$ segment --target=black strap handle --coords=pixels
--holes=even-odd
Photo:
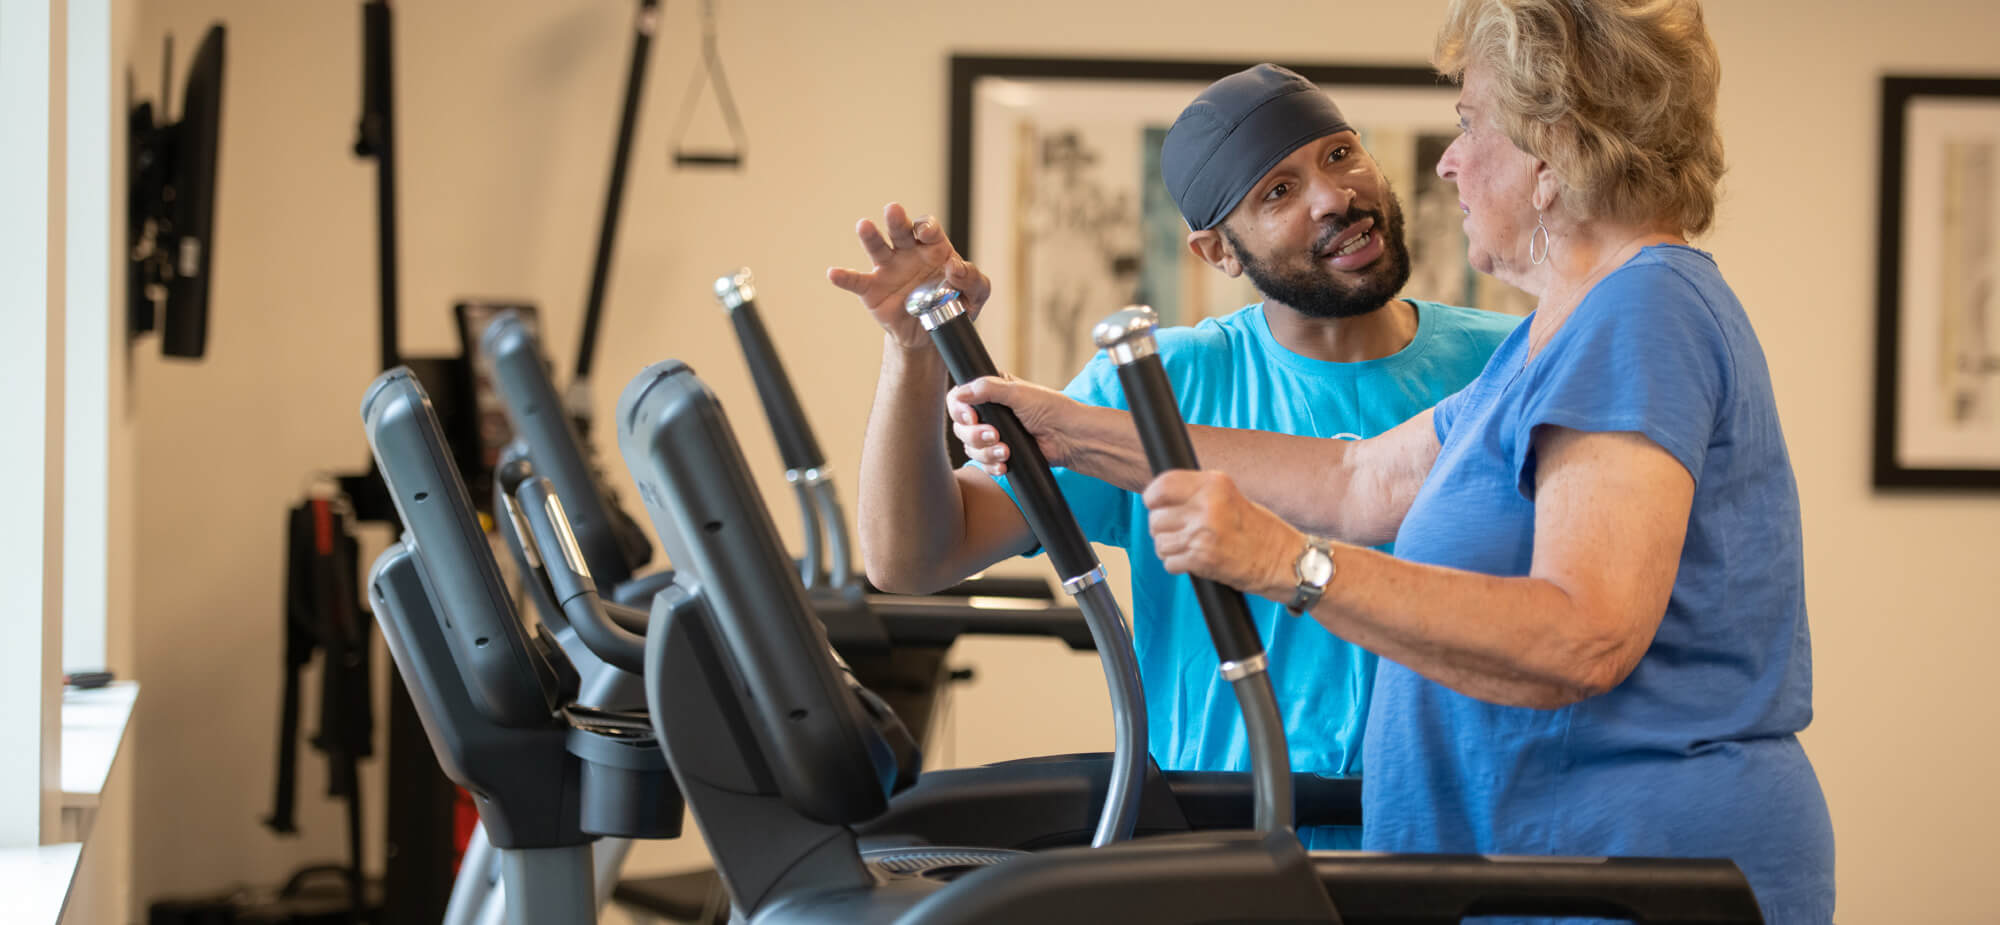
[[[297,765],[301,702],[301,672],[311,658],[316,645],[309,621],[309,590],[306,586],[308,562],[301,561],[310,551],[313,538],[309,507],[302,505],[290,511],[287,529],[287,562],[285,616],[284,692],[280,715],[280,731],[272,811],[262,822],[274,833],[293,834],[297,832],[295,810]]]

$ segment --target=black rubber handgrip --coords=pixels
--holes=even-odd
[[[754,301],[745,301],[728,312],[786,469],[799,472],[825,467],[825,458],[808,424],[796,392],[759,315]]]
[[[1119,366],[1118,373],[1152,472],[1156,475],[1169,470],[1196,470],[1200,468],[1168,378],[1157,355],[1149,355]],[[1242,662],[1264,651],[1241,592],[1208,579],[1190,576],[1219,657],[1226,662]]]
[[[975,406],[982,421],[995,428],[1001,441],[1009,447],[1008,470],[1019,506],[1061,577],[1066,580],[1085,574],[1099,565],[1057,484],[1043,453],[1010,408],[995,403]],[[963,384],[982,377],[999,375],[969,316],[960,315],[929,331],[955,383]]]

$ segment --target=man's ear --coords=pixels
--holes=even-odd
[[[1197,257],[1232,278],[1240,277],[1243,266],[1226,238],[1216,229],[1204,229],[1190,232],[1186,240],[1190,251]]]

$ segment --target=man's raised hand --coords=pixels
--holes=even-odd
[[[960,291],[968,313],[975,314],[990,294],[990,281],[976,267],[959,257],[936,220],[928,216],[912,221],[899,203],[885,205],[881,226],[866,218],[857,223],[856,234],[873,267],[865,271],[834,267],[828,269],[827,278],[837,287],[856,295],[874,318],[903,350],[925,348],[930,345],[920,323],[905,312],[905,301],[912,291],[942,275],[946,284]]]

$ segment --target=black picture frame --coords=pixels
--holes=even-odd
[[[1086,79],[1133,81],[1211,82],[1260,62],[1192,60],[953,55],[950,60],[949,184],[947,233],[963,254],[973,255],[976,244],[971,234],[974,87],[978,80],[989,78]],[[1439,87],[1444,80],[1429,66],[1298,64],[1286,62],[1287,67],[1325,88],[1352,85],[1382,87]]]
[[[1028,380],[1059,388],[1089,359],[1088,323],[1132,301],[1152,305],[1168,325],[1194,324],[1262,298],[1245,278],[1209,273],[1180,243],[1185,230],[1158,176],[1158,142],[1176,113],[1209,83],[1255,65],[1245,61],[959,55],[951,56],[946,231],[958,249],[995,279],[982,328],[1002,369]],[[1402,201],[1414,272],[1408,291],[1435,300],[1525,316],[1533,304],[1524,294],[1471,268],[1451,184],[1435,176],[1435,164],[1455,134],[1457,86],[1423,63],[1336,64],[1282,61],[1331,95],[1351,120]],[[1023,198],[1019,191],[1037,187],[1058,192]],[[1011,119],[1011,140],[995,118]]]
[[[2000,112],[2000,77],[1887,76],[1882,80],[1876,355],[1876,383],[1872,472],[1874,486],[1881,489],[2000,490],[2000,455],[1990,467],[1907,465],[1902,455],[1905,328],[1909,321],[1902,301],[1908,268],[1903,251],[1912,231],[1906,224],[1906,187],[1910,181],[1911,151],[1910,111],[1913,104],[1924,99],[1989,101]],[[2000,376],[2000,357],[1989,357],[1984,362],[1995,370],[1988,374]]]

